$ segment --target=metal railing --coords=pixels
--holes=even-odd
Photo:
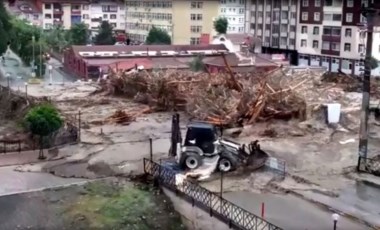
[[[272,171],[276,173],[282,179],[284,179],[286,175],[286,161],[285,161],[281,159],[272,157],[268,157],[268,158],[265,163],[266,168],[268,168]]]
[[[376,176],[380,176],[380,159],[378,158],[367,158],[360,156],[359,156],[358,160],[357,171],[360,172],[364,172],[372,174]]]
[[[192,203],[193,206],[197,206],[223,222],[229,225],[230,228],[242,230],[282,230],[281,228],[274,225],[244,209],[234,204],[220,196],[196,184],[181,177],[173,170],[167,167],[161,165],[149,159],[144,158],[144,172],[154,177],[160,184],[173,191],[178,195],[182,195],[182,198]]]
[[[0,140],[0,149],[1,153],[14,152],[21,152],[21,140]]]

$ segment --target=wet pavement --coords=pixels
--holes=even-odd
[[[327,211],[322,209],[316,205],[303,200],[294,196],[290,195],[260,194],[245,192],[233,192],[224,194],[224,197],[239,206],[257,215],[261,215],[261,206],[264,201],[265,205],[265,211],[264,218],[270,222],[286,230],[332,230],[333,228],[332,212]],[[338,220],[338,230],[367,230],[371,228],[342,216]]]
[[[48,188],[61,186],[78,183],[88,181],[84,179],[69,179],[57,177],[50,174],[42,173],[21,172],[13,171],[17,166],[9,166],[7,167],[0,167],[0,179],[1,183],[0,190],[0,196],[11,194],[33,191]]]

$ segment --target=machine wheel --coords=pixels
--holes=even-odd
[[[236,169],[237,165],[236,159],[232,156],[229,154],[225,154],[227,153],[223,154],[222,155],[218,163],[218,167],[219,171],[225,172],[234,171]]]
[[[201,156],[198,155],[198,154],[191,152],[187,152],[183,154],[185,155],[183,164],[184,168],[193,169],[194,169],[198,168],[201,164]]]

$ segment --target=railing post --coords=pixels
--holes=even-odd
[[[21,150],[21,141],[19,139],[18,144],[18,151],[20,154]]]
[[[153,161],[153,147],[152,138],[149,138],[150,152],[150,161]]]
[[[361,156],[358,157],[357,170],[359,172],[361,172],[360,166],[361,162]]]
[[[212,195],[209,191],[209,213],[211,217],[213,216],[212,203]]]
[[[6,144],[7,143],[3,142],[4,150],[4,155],[7,151],[6,148]]]
[[[143,160],[144,173],[147,174],[146,169],[146,162],[144,157]]]

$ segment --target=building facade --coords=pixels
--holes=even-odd
[[[262,41],[262,49],[264,53],[283,53],[290,60],[292,64],[296,64],[298,59],[297,48],[296,44],[297,36],[298,1],[299,0],[248,0],[246,8],[246,32],[253,35]]]
[[[229,25],[227,30],[227,34],[240,33],[244,33],[245,31],[245,23],[246,1],[251,1],[249,0],[220,0],[219,11],[219,17],[224,17],[228,19],[228,21]]]
[[[299,65],[318,65],[326,67],[330,71],[335,72],[339,70],[349,73],[357,73],[361,67],[360,59],[364,52],[365,33],[360,33],[361,28],[360,24],[364,22],[360,12],[362,1],[346,0],[300,0],[300,10],[299,21],[297,29],[299,32],[299,36],[297,40],[297,48],[299,51]]]
[[[202,36],[210,36],[213,30],[213,20],[218,16],[219,0],[201,0],[197,1],[179,0],[144,1],[133,0],[126,0],[126,32],[131,39],[131,40],[143,42],[145,41],[149,31],[154,26],[166,30],[172,38],[172,44],[200,44]]]
[[[102,1],[90,0],[35,0],[35,3],[42,13],[42,25],[44,29],[49,29],[56,25],[61,25],[66,29],[70,29],[73,24],[84,22],[90,30],[96,31],[102,20],[103,21],[107,21],[117,30],[125,30],[125,6],[123,1],[119,1],[106,0]]]

